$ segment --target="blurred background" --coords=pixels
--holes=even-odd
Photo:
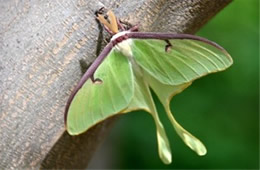
[[[232,67],[223,72],[212,74],[195,81],[191,86],[178,95],[174,97],[171,103],[171,108],[177,121],[186,129],[201,140],[206,145],[208,152],[206,156],[200,157],[185,145],[176,133],[165,114],[162,106],[155,96],[156,105],[170,142],[173,156],[173,162],[169,165],[164,165],[158,156],[157,145],[157,141],[155,131],[155,125],[150,115],[141,111],[134,112],[121,116],[114,126],[109,135],[96,153],[88,168],[127,168],[129,169],[134,168],[145,169],[147,168],[178,169],[182,168],[193,169],[197,168],[210,169],[214,168],[259,169],[259,59],[259,0],[235,0],[230,4],[200,30],[197,35],[204,37],[216,42],[225,48],[232,55],[234,62]]]

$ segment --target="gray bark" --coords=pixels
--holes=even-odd
[[[34,168],[85,168],[100,142],[104,137],[115,118],[110,119],[94,127],[83,135],[72,137],[65,132],[63,117],[65,105],[71,91],[82,76],[79,61],[84,60],[88,65],[94,60],[97,46],[98,26],[94,16],[94,11],[98,9],[103,5],[113,10],[118,17],[133,24],[140,24],[140,31],[153,31],[181,33],[194,33],[220,10],[228,4],[231,0],[157,0],[103,0],[101,4],[98,0],[64,0],[58,1],[48,0],[44,1],[28,0],[17,1],[13,0],[0,0],[0,7],[0,169]]]

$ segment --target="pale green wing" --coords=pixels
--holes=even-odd
[[[208,43],[201,41],[189,39],[170,39],[168,42],[164,40],[152,39],[133,39],[131,47],[132,49],[133,55],[137,63],[147,72],[152,76],[164,84],[177,85],[193,81],[194,80],[209,73],[220,71],[225,69],[232,64],[232,60],[228,53],[223,49],[218,48]],[[171,45],[168,49],[169,44],[170,43]]]
[[[171,122],[177,133],[182,139],[186,145],[190,147],[193,150],[200,156],[205,155],[207,151],[206,148],[200,140],[195,137],[182,127],[176,120],[171,112],[170,107],[170,101],[172,97],[181,92],[190,85],[191,85],[191,82],[175,86],[173,85],[167,85],[163,84],[151,76],[147,73],[144,76],[149,85],[154,91],[163,105],[167,114],[167,115]]]
[[[77,93],[73,99],[68,111],[67,120],[67,129],[70,135],[76,135],[82,133],[87,130],[94,125],[105,119],[118,113],[127,107],[131,100],[133,96],[134,90],[134,79],[132,70],[131,65],[127,58],[120,53],[112,49],[112,50],[102,63],[97,69],[93,78],[102,80],[102,83],[93,83],[91,79],[88,79],[82,87]]]
[[[126,110],[123,111],[123,113],[130,112],[130,111],[142,109],[150,113],[152,116],[155,122],[156,126],[156,132],[158,145],[158,149],[159,155],[162,161],[166,164],[170,164],[172,160],[171,150],[170,147],[167,136],[164,129],[163,124],[161,123],[154,103],[147,83],[144,78],[143,74],[143,70],[141,69],[136,65],[134,65],[133,68],[135,77],[134,90],[134,95],[129,105]]]

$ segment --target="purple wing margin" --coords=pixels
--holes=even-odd
[[[201,41],[209,44],[227,53],[225,49],[216,43],[204,38],[198,36],[187,34],[179,34],[167,33],[149,32],[131,32],[127,34],[128,38],[145,39],[158,39],[162,40],[175,39],[188,39]]]
[[[65,122],[65,127],[66,125],[66,123],[68,111],[70,105],[74,97],[79,90],[87,80],[93,76],[96,70],[102,62],[104,59],[109,53],[113,47],[113,45],[110,41],[104,48],[100,54],[95,60],[92,64],[88,69],[72,92],[67,102],[65,110],[64,118]]]

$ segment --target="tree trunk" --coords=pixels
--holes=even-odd
[[[6,1],[2,0],[0,4],[0,129],[0,169],[34,168],[86,168],[88,163],[100,142],[108,131],[115,118],[112,118],[101,123],[82,135],[72,137],[65,132],[63,116],[66,102],[70,93],[77,83],[82,75],[79,61],[84,60],[89,65],[96,56],[97,41],[99,33],[98,25],[95,20],[94,11],[104,6],[113,10],[118,17],[133,24],[140,24],[140,31],[153,31],[181,33],[194,33],[220,10],[232,0],[169,0],[105,0],[101,1],[97,0],[67,0],[59,1],[47,0],[43,1],[13,0]]]

